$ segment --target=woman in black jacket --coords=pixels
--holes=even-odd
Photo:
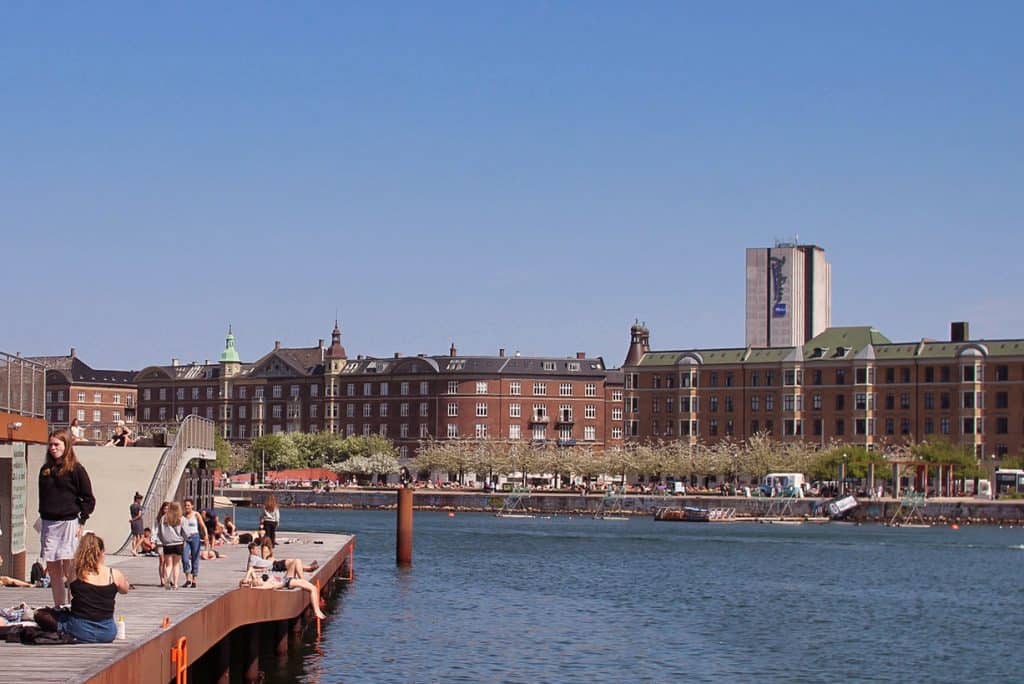
[[[63,429],[50,434],[46,461],[39,472],[39,512],[41,520],[41,557],[46,562],[55,606],[61,606],[67,602],[65,579],[71,582],[75,577],[74,558],[83,525],[94,510],[96,503],[88,473],[75,457],[72,437]]]

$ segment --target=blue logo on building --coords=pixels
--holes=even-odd
[[[781,302],[775,304],[773,308],[773,316],[777,318],[785,317],[787,312],[786,303]]]

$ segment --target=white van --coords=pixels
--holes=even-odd
[[[785,496],[803,496],[806,490],[807,484],[803,473],[769,473],[762,478],[761,490],[764,495],[771,496],[774,492],[779,491]]]
[[[977,491],[975,491],[975,479],[967,479],[965,482],[965,493],[979,499],[992,499],[992,482],[987,479],[981,478],[977,480]]]

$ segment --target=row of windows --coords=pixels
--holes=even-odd
[[[126,396],[121,393],[117,392],[110,395],[110,403],[117,405],[122,404],[123,399],[127,406],[132,406],[134,402],[134,397],[130,393]],[[47,391],[45,397],[48,404],[53,403],[55,395],[58,403],[64,402],[65,393],[63,389],[55,391]],[[77,403],[86,403],[87,399],[87,392],[83,391],[76,391]],[[92,392],[92,403],[103,403],[103,392]]]
[[[684,388],[699,387],[702,376],[706,387],[734,387],[736,374],[728,372],[706,371],[702,373],[694,368],[678,373],[678,386]],[[836,385],[846,384],[851,376],[855,385],[875,384],[875,367],[868,366],[853,369],[852,375],[844,368],[834,369],[832,377]],[[924,366],[923,371],[925,383],[950,382],[955,366]],[[960,382],[982,382],[984,378],[984,364],[977,363],[960,366]],[[751,372],[749,382],[752,387],[774,385],[777,375],[775,371]],[[804,384],[804,369],[786,369],[781,372],[783,386],[799,386]],[[651,375],[651,385],[654,389],[674,387],[676,380],[676,374]],[[808,370],[811,385],[824,385],[825,371],[818,369]],[[995,369],[995,381],[1009,381],[1009,365],[997,365]],[[626,389],[640,388],[639,373],[628,373],[626,377]],[[885,368],[885,383],[896,384],[897,368]],[[911,368],[899,368],[900,383],[911,383]]]
[[[529,428],[528,433],[533,441],[545,441],[549,438],[546,426],[540,425],[535,425]],[[516,424],[508,425],[508,440],[522,440],[524,435],[523,426]],[[477,439],[485,439],[490,436],[487,424],[474,424],[474,432],[473,437]],[[568,441],[574,439],[572,429],[567,427],[557,428],[555,433],[559,441]],[[456,439],[461,437],[458,424],[450,423],[446,427],[446,438]],[[583,441],[596,441],[596,426],[585,426],[583,430]],[[617,438],[621,438],[621,428],[617,428],[613,430],[613,438],[617,429],[618,432]]]
[[[135,418],[130,414],[123,416],[120,411],[111,411],[109,421],[104,421],[100,410],[93,410],[91,413],[91,422],[96,423],[111,422],[111,423],[123,420],[127,422],[133,422]],[[46,409],[45,414],[47,422],[63,423],[71,414],[63,408]],[[77,409],[74,418],[81,422],[86,421],[89,414],[85,409]]]
[[[813,436],[822,436],[824,424],[823,419],[814,419],[807,421],[800,419],[786,419],[781,422],[783,436],[804,436],[804,423],[809,422]],[[944,417],[939,419],[926,418],[923,423],[924,435],[936,434],[936,426],[939,434],[950,435],[955,422],[952,418]],[[708,436],[735,435],[735,422],[730,419],[720,423],[718,419],[708,419],[706,428]],[[960,418],[959,428],[962,435],[985,434],[985,418]],[[865,436],[876,435],[876,418],[859,418],[852,420],[852,434]],[[700,435],[700,420],[682,420],[678,422],[679,436]],[[772,434],[775,427],[774,420],[759,421],[755,419],[750,422],[750,435],[763,431]],[[672,436],[675,421],[668,420],[661,424],[655,419],[652,423],[652,434]],[[847,434],[848,420],[835,418],[833,436],[843,436]],[[995,434],[1009,434],[1009,422],[1007,418],[996,418]],[[897,435],[896,419],[885,419],[883,429],[885,435]],[[911,435],[911,420],[902,418],[899,424],[899,435]],[[637,437],[639,430],[638,421],[630,421],[629,434]]]
[[[479,401],[475,406],[475,417],[487,417],[489,413],[489,404]],[[573,415],[573,409],[571,405],[563,404],[559,406],[560,419],[571,420]],[[508,405],[509,410],[508,415],[512,418],[522,417],[522,405],[518,403],[512,403]],[[597,405],[587,404],[584,408],[584,417],[588,419],[597,419]],[[455,417],[459,415],[459,404],[455,402],[448,402],[445,413],[449,417]],[[542,404],[533,404],[533,416],[538,417],[547,416],[547,406]],[[364,416],[370,416],[371,405],[367,404],[364,407]],[[387,415],[386,404],[380,404],[381,416]],[[350,413],[354,407],[350,404],[347,409]],[[621,408],[619,412],[621,416]]]
[[[966,391],[959,394],[959,408],[970,409],[985,409],[985,392]],[[852,406],[856,410],[874,410],[877,405],[877,393],[854,393]],[[800,394],[787,394],[782,397],[784,411],[804,411],[804,397]],[[679,413],[700,413],[700,397],[678,397]],[[995,397],[995,409],[1006,409],[1009,405],[1008,392],[996,392]],[[952,393],[942,392],[938,394],[938,406],[942,409],[950,409],[952,405]],[[936,393],[926,392],[922,396],[924,409],[936,409]],[[899,409],[911,409],[912,398],[908,391],[898,395]],[[763,410],[770,412],[775,410],[775,395],[767,394],[763,396]],[[885,410],[895,410],[897,406],[897,395],[891,393],[886,395],[884,405]],[[834,410],[846,410],[846,395],[840,394],[833,397]],[[755,412],[760,411],[762,406],[762,395],[752,395],[750,399],[750,411]],[[720,405],[719,397],[713,395],[706,398],[709,412],[718,412]],[[816,392],[811,397],[811,410],[823,409],[823,396]],[[723,410],[727,413],[735,412],[734,397],[727,396],[722,399]],[[675,397],[664,398],[665,413],[673,413],[675,405]],[[660,413],[663,405],[661,398],[652,398],[651,409],[653,413]],[[639,399],[631,396],[629,405],[632,413],[639,413]]]

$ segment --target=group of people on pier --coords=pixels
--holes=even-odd
[[[122,571],[107,565],[104,540],[84,527],[97,506],[88,472],[75,456],[73,434],[60,429],[49,436],[46,459],[39,472],[40,558],[45,565],[55,609],[35,611],[39,624],[84,643],[111,643],[118,633],[114,617],[116,596],[134,589]],[[200,560],[221,557],[215,547],[240,541],[230,517],[220,524],[212,510],[200,514],[192,500],[163,502],[155,522],[156,533],[142,525],[142,494],[136,493],[130,509],[131,554],[157,555],[159,586],[176,590],[184,570],[184,587],[198,587]],[[278,560],[273,556],[280,512],[275,499],[265,504],[259,533],[246,536],[250,543],[245,577],[239,585],[256,589],[299,588],[309,593],[313,613],[323,619],[318,588],[306,580],[303,573],[317,570],[317,563],[305,564],[298,558]]]

